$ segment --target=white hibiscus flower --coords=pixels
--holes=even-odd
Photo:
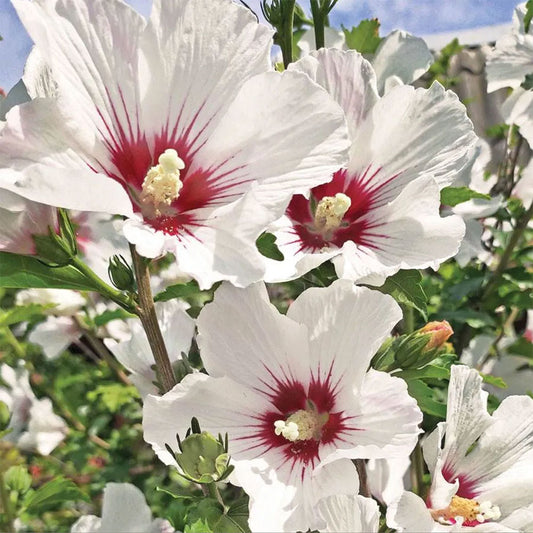
[[[287,531],[319,528],[325,523],[316,513],[315,506],[319,499],[336,494],[355,494],[358,489],[357,472],[350,459],[406,456],[416,444],[421,414],[415,402],[407,393],[405,381],[367,368],[372,357],[401,315],[398,305],[388,296],[340,280],[325,289],[309,289],[296,299],[284,317],[269,302],[264,285],[255,285],[243,290],[224,284],[217,291],[213,302],[205,306],[198,319],[199,345],[205,367],[209,374],[191,374],[163,397],[148,396],[145,402],[143,425],[146,439],[165,463],[176,465],[164,444],[176,446],[176,433],[184,435],[194,415],[202,428],[214,434],[228,432],[234,472],[230,481],[244,488],[250,497],[250,528],[259,531]]]

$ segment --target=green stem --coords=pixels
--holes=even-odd
[[[9,495],[7,488],[5,484],[4,473],[0,471],[0,498],[5,516],[6,521],[7,533],[15,533],[14,518],[11,506]]]
[[[157,370],[162,388],[164,393],[172,389],[176,383],[176,379],[173,370],[159,325],[155,309],[150,283],[150,275],[148,264],[136,251],[135,246],[130,245],[131,252],[135,274],[137,282],[139,303],[138,314],[148,339],[156,364]]]
[[[319,4],[319,0],[311,0],[311,9],[313,20],[315,36],[315,42],[317,51],[318,50],[325,47],[325,19],[323,10]]]
[[[282,3],[282,19],[279,31],[280,33],[280,42],[282,53],[284,66],[286,69],[293,59],[293,28],[295,8],[296,0],[287,0]]]
[[[17,356],[24,360],[25,356],[25,351],[24,349],[9,327],[3,327],[3,331],[7,341],[11,346],[14,350]]]
[[[214,499],[215,499],[221,504],[224,509],[226,509],[224,502],[216,484],[217,483],[212,483],[206,484],[208,496]]]
[[[407,334],[414,332],[414,323],[415,325],[414,316],[414,309],[410,306],[402,306],[403,313],[404,327],[404,333]]]
[[[126,310],[131,313],[137,314],[137,310],[129,298],[125,296],[125,294],[104,282],[97,274],[78,257],[76,256],[71,259],[71,264],[89,280],[94,286],[96,291],[112,300]]]
[[[513,252],[516,246],[528,225],[529,222],[533,216],[533,201],[531,205],[528,209],[519,219],[506,246],[498,264],[485,288],[481,297],[481,301],[485,300],[492,292],[495,289],[502,274],[507,267],[511,258]]]

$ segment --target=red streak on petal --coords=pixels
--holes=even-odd
[[[449,483],[454,483],[457,479],[459,482],[459,488],[456,494],[457,496],[468,499],[474,499],[478,496],[478,492],[476,489],[476,481],[468,479],[465,475],[456,475],[446,464],[442,470],[442,474],[445,480]]]

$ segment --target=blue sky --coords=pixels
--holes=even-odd
[[[380,19],[382,26],[382,33],[386,34],[393,29],[400,28],[419,35],[464,29],[510,22],[516,0],[340,0],[331,15],[331,24],[338,26],[342,23],[348,27],[358,23],[363,18],[376,17]],[[0,87],[9,90],[20,78],[25,60],[31,47],[31,42],[15,13],[9,0],[0,0],[0,34],[4,39],[0,44]],[[146,16],[150,11],[151,0],[126,0]],[[258,12],[259,0],[247,0],[248,4]],[[302,0],[301,5],[306,8],[309,4],[308,0]]]

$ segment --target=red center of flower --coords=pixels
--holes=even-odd
[[[269,395],[273,408],[259,416],[260,424],[259,435],[254,435],[254,439],[260,438],[262,453],[271,449],[280,449],[284,455],[286,460],[301,464],[301,466],[313,468],[315,464],[320,458],[320,450],[323,445],[342,440],[344,431],[354,428],[349,427],[349,417],[337,408],[335,387],[331,383],[329,378],[325,381],[313,378],[307,387],[295,380],[281,381],[276,378],[276,386]],[[309,418],[315,422],[311,431],[303,432],[300,437],[294,440],[290,440],[283,435],[276,431],[276,422],[283,420],[301,422],[303,418],[305,424]]]
[[[292,220],[295,233],[300,244],[300,251],[316,252],[333,245],[339,248],[348,241],[373,248],[377,247],[372,237],[382,236],[375,231],[381,224],[370,217],[372,210],[382,204],[382,195],[385,185],[393,180],[396,176],[378,184],[373,184],[373,180],[380,170],[372,171],[370,166],[361,175],[350,175],[344,168],[335,173],[331,182],[312,188],[310,201],[301,195],[295,195],[290,202],[286,214]],[[316,225],[316,213],[314,206],[319,205],[322,199],[334,196],[340,192],[350,198],[351,204],[344,214],[339,225],[327,232],[322,231]]]

